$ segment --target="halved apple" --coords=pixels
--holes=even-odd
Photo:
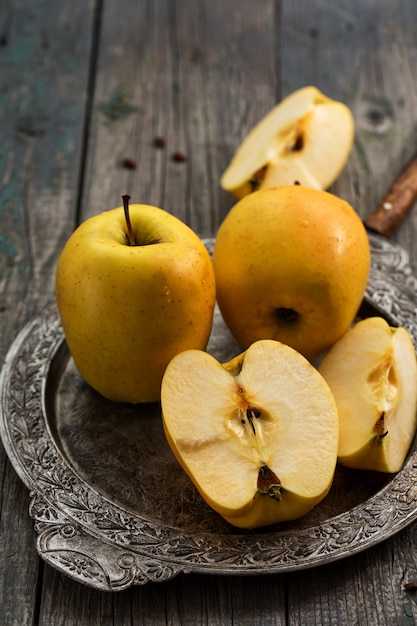
[[[332,483],[337,459],[338,417],[334,399],[324,379],[309,362],[292,348],[273,340],[261,340],[253,344],[243,353],[224,366],[205,351],[188,350],[174,357],[164,375],[161,393],[164,431],[173,453],[206,502],[230,523],[240,528],[254,528],[301,517],[325,497]]]
[[[338,458],[340,463],[353,468],[393,473],[401,469],[415,434],[417,425],[417,367],[415,349],[408,331],[404,328],[391,328],[383,318],[373,317],[361,321],[347,331],[328,353],[319,366],[319,371],[327,381],[334,395],[338,409],[340,426]]]
[[[321,93],[317,88],[311,86],[302,88],[288,96],[276,106],[256,125],[239,146],[231,162],[221,177],[221,187],[240,198],[257,189],[293,184],[297,181],[304,186],[320,189],[327,189],[339,175],[346,163],[351,151],[354,137],[354,119],[350,110],[345,104],[331,99]]]

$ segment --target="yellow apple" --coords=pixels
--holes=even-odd
[[[205,247],[198,237],[186,224],[162,209],[147,205],[132,204],[127,211],[127,222],[123,206],[85,220],[72,234],[61,253],[56,272],[56,298],[69,350],[80,373],[93,388],[110,400],[134,403],[159,401],[160,385],[165,368],[176,353],[189,348],[204,349],[209,339],[215,302],[215,280],[211,260]]]
[[[417,425],[417,367],[415,349],[408,331],[404,327],[393,328],[381,317],[363,319],[346,332],[340,340],[332,347],[319,366],[319,370],[327,381],[334,395],[339,412],[340,432],[338,455],[341,464],[354,468],[393,473],[401,469],[415,434]]]
[[[255,343],[230,363],[223,365],[206,352],[195,350],[186,351],[174,357],[168,366],[162,381],[161,396],[164,432],[174,455],[208,504],[234,526],[242,528],[254,528],[297,518],[305,514],[323,499],[331,487],[337,459],[338,419],[334,398],[322,376],[305,358],[291,348],[277,341],[265,340]]]
[[[305,186],[320,189],[326,189],[336,180],[346,163],[351,152],[354,136],[354,119],[350,110],[345,104],[331,99],[321,93],[317,88],[309,86],[298,90],[285,98],[262,119],[243,140],[221,178],[221,187],[240,198],[257,189],[292,184],[296,181]]]
[[[348,203],[325,191],[311,189],[297,185],[255,191],[238,201],[228,214],[218,230],[214,247],[213,262],[216,276],[218,304],[226,324],[244,349],[258,339],[276,339],[291,346],[310,359],[325,351],[344,333],[355,317],[366,289],[370,266],[370,249],[366,231],[358,215]]]

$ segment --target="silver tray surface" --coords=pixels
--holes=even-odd
[[[108,402],[88,387],[78,374],[68,352],[55,303],[24,327],[10,348],[0,375],[0,432],[4,447],[15,470],[30,491],[30,513],[35,523],[37,551],[46,562],[72,578],[96,589],[114,591],[152,581],[166,581],[180,573],[243,574],[268,574],[308,568],[340,559],[379,543],[405,527],[417,517],[417,451],[414,442],[402,471],[395,475],[353,471],[338,466],[333,485],[327,497],[307,515],[297,521],[254,531],[241,531],[232,527],[207,506],[173,457],[163,434],[159,405],[133,406]],[[407,327],[417,346],[417,279],[412,275],[406,252],[394,242],[371,235],[372,267],[365,300],[376,305],[394,323]],[[216,309],[213,329],[208,350],[222,362],[240,353]],[[204,240],[210,250],[214,241]]]

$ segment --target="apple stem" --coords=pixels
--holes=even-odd
[[[122,195],[125,218],[127,227],[128,234],[127,232],[127,239],[128,245],[133,246],[137,245],[130,219],[129,208],[129,201],[131,197],[129,194]]]
[[[282,497],[281,492],[281,485],[279,484],[274,484],[269,486],[267,491],[267,495],[271,497],[277,501],[280,501]]]

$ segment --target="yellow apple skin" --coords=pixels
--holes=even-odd
[[[339,463],[351,468],[389,473],[397,473],[402,467],[417,429],[417,364],[415,350],[410,336],[406,328],[391,328],[382,317],[373,317],[362,320],[349,329],[324,357],[318,369],[328,383],[336,400],[339,416],[339,435],[338,458]]]
[[[162,382],[161,400],[164,432],[174,456],[192,481],[207,504],[234,526],[241,528],[255,528],[298,518],[307,513],[326,496],[332,484],[337,456],[338,434],[338,417],[334,398],[325,380],[303,356],[280,342],[266,340],[253,343],[245,352],[223,365],[205,351],[189,350],[178,354],[169,364]],[[279,476],[279,497],[272,496],[259,483],[259,471],[266,467],[274,473],[272,485]],[[258,407],[259,412],[254,420],[244,419],[248,407]]]
[[[316,357],[330,347],[347,329],[356,315],[366,288],[370,267],[370,249],[366,231],[358,215],[347,202],[325,191],[291,185],[257,191],[238,201],[230,211],[218,230],[214,247],[213,262],[216,276],[218,304],[225,322],[243,349],[258,339],[276,339],[291,346],[308,358]]]
[[[56,298],[69,350],[81,375],[100,394],[113,401],[140,403],[159,401],[160,385],[165,368],[176,353],[189,348],[205,349],[211,330],[215,300],[215,280],[211,260],[205,247],[198,237],[188,226],[166,211],[153,206],[132,204],[130,208],[130,218],[138,246],[127,245],[127,230],[123,206],[85,220],[72,234],[61,253],[56,272]]]

